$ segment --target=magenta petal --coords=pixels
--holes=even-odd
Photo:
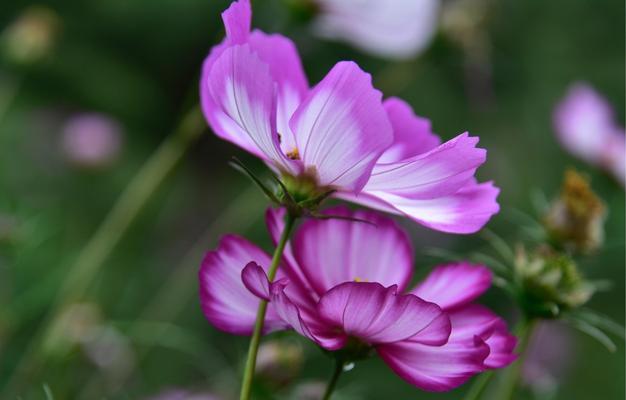
[[[245,43],[246,40],[250,31],[252,14],[251,7],[249,0],[239,0],[231,4],[229,8],[222,13],[222,18],[226,31],[227,38],[231,44],[240,44]]]
[[[222,330],[235,334],[251,334],[254,325],[260,300],[246,289],[241,278],[243,269],[252,259],[264,266],[268,266],[271,262],[269,256],[257,247],[243,238],[232,235],[227,235],[222,238],[217,250],[208,252],[203,261],[199,272],[200,296],[202,309],[206,317],[213,325]],[[268,310],[265,323],[265,331],[272,331],[284,327],[284,323],[280,320],[272,310]]]
[[[433,302],[437,304],[445,310],[449,310],[456,307],[466,304],[474,300],[484,293],[491,286],[492,278],[492,273],[488,268],[478,265],[474,265],[463,262],[436,267],[411,293],[427,301]]]
[[[393,129],[394,138],[393,143],[383,154],[376,163],[390,163],[404,160],[429,151],[440,145],[441,141],[439,137],[431,131],[431,124],[429,120],[415,115],[410,105],[398,98],[393,97],[386,99],[383,103]]]
[[[486,160],[486,150],[475,147],[478,142],[478,137],[471,137],[464,133],[426,153],[407,159],[385,164],[378,162],[373,169],[371,177],[363,190],[366,192],[379,191],[387,192],[413,199],[432,199],[454,194],[472,180],[476,170]]]
[[[483,343],[478,343],[474,346],[470,346],[465,342],[455,342],[452,338],[444,346],[431,346],[405,341],[377,346],[377,351],[380,356],[400,377],[419,388],[429,391],[448,391],[463,384],[472,376],[483,371],[483,360],[489,355],[489,347]]]
[[[413,268],[413,250],[407,234],[397,226],[395,222],[374,212],[366,210],[352,211],[345,207],[337,207],[325,211],[325,214],[362,220],[370,222],[356,222],[337,219],[322,220],[318,219],[311,219],[302,224],[292,239],[294,256],[310,285],[320,296],[340,283],[354,281],[377,282],[385,286],[398,285],[401,292],[411,279]]]
[[[363,283],[349,282],[338,285],[323,295],[318,304],[318,311],[321,318],[329,324],[336,327],[349,335],[371,344],[390,343],[409,338],[413,341],[424,342],[434,345],[443,345],[447,340],[450,333],[450,323],[448,318],[436,304],[426,302],[413,295],[397,295],[397,286],[386,288],[377,283]]]
[[[263,300],[269,301],[270,297],[270,283],[266,274],[262,267],[254,262],[249,262],[243,270],[241,275],[244,286],[253,294]]]
[[[305,169],[316,177],[320,185],[336,187],[349,191],[359,191],[365,184],[377,159],[392,142],[392,130],[381,101],[382,96],[380,92],[372,87],[371,76],[363,71],[353,62],[341,62],[336,64],[321,82],[312,89],[295,112],[289,124],[296,137],[297,147]]]
[[[454,194],[429,200],[417,200],[381,191],[372,191],[364,192],[360,195],[351,197],[351,201],[360,202],[362,198],[365,204],[374,204],[373,198],[384,203],[419,223],[430,228],[444,232],[464,234],[474,233],[481,229],[500,208],[496,200],[500,190],[490,182],[479,184],[471,182]]]
[[[501,368],[507,366],[518,357],[513,352],[517,343],[517,338],[509,333],[505,322],[499,317],[484,306],[476,304],[472,304],[449,313],[452,324],[452,333],[450,337],[450,341],[465,341],[466,343],[480,346],[483,343],[489,347],[490,351],[488,356],[484,361],[485,368]]]

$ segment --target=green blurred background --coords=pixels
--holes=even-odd
[[[95,274],[86,292],[61,307],[63,322],[46,343],[39,343],[42,328],[60,289],[71,280],[77,256],[141,166],[173,132],[184,114],[197,102],[198,73],[203,59],[224,34],[219,15],[229,2],[210,0],[62,0],[33,3],[16,0],[0,4],[0,27],[4,32],[0,87],[0,387],[12,386],[1,398],[44,399],[47,391],[57,399],[134,399],[150,397],[172,387],[214,393],[225,399],[234,398],[248,340],[217,331],[204,319],[198,303],[196,275],[203,253],[216,245],[220,235],[233,231],[270,248],[262,220],[266,201],[247,179],[227,165],[233,154],[262,174],[261,162],[213,135],[208,128],[191,144],[172,173],[161,183]],[[501,0],[468,2],[483,20],[473,26],[481,50],[477,56],[447,28],[439,32],[428,51],[410,61],[391,61],[370,56],[346,45],[319,40],[312,36],[308,21],[294,7],[295,0],[253,1],[255,26],[268,32],[280,32],[296,41],[310,82],[315,84],[337,60],[353,59],[373,75],[375,85],[388,96],[397,95],[411,103],[418,114],[431,118],[434,130],[447,140],[466,130],[481,137],[481,146],[488,149],[488,162],[478,171],[480,180],[494,180],[502,189],[499,199],[503,211],[488,226],[511,243],[518,237],[519,223],[509,217],[512,209],[534,215],[533,196],[543,192],[548,198],[558,192],[564,170],[571,165],[591,176],[594,189],[607,204],[606,243],[601,252],[580,261],[587,277],[612,281],[612,290],[595,295],[589,306],[624,324],[624,189],[609,177],[567,155],[555,139],[551,121],[553,108],[572,81],[587,80],[610,100],[622,125],[624,120],[624,2],[616,0]],[[538,394],[523,390],[520,399],[624,399],[624,342],[612,354],[588,337],[567,328],[548,340],[564,346],[557,358],[554,387]],[[121,139],[119,154],[104,165],[87,168],[69,160],[63,145],[63,132],[69,118],[84,112],[100,112],[119,123]],[[446,394],[425,394],[402,381],[379,360],[369,360],[342,377],[337,399],[459,399],[467,386]],[[488,248],[480,234],[471,237],[442,234],[402,221],[414,238],[418,278],[442,259],[428,255],[428,248],[442,248],[462,255]],[[33,9],[55,32],[45,53],[20,58],[7,43],[7,27]],[[300,382],[325,381],[332,362],[309,343],[295,339],[305,356]],[[495,287],[483,300],[512,322],[516,314],[514,304]],[[258,385],[258,398],[294,398],[293,383],[279,391]],[[114,235],[124,227],[111,226],[108,233]]]

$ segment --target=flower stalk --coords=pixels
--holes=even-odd
[[[258,309],[252,337],[250,342],[248,354],[244,370],[240,395],[240,400],[249,400],[255,371],[258,350],[263,329],[268,302],[261,299]],[[297,217],[291,213],[287,213],[285,222],[285,226],[273,255],[272,261],[267,274],[270,282],[274,280],[276,274],[287,242],[293,230]]]
[[[322,398],[324,400],[330,400],[331,397],[338,382],[340,376],[344,369],[345,363],[339,359],[337,359],[335,369],[330,379],[324,394]]]

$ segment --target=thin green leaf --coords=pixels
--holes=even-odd
[[[514,255],[513,251],[504,240],[498,235],[492,231],[488,229],[484,229],[482,233],[483,238],[493,247],[504,260],[514,260]]]
[[[262,191],[268,199],[277,204],[280,204],[280,202],[276,197],[272,191],[268,188],[266,186],[259,178],[255,176],[253,172],[243,164],[240,160],[234,157],[230,163],[231,166],[246,176],[254,182]]]
[[[54,400],[54,397],[52,392],[48,384],[44,383],[43,386],[43,390],[45,394],[46,398],[46,400]]]
[[[440,248],[424,248],[424,254],[434,258],[438,258],[449,261],[458,261],[464,259],[462,255]]]
[[[603,331],[596,327],[583,320],[569,317],[567,320],[573,327],[577,329],[581,332],[586,334],[592,338],[596,340],[606,348],[610,352],[616,352],[616,345]]]
[[[623,340],[626,340],[625,327],[616,322],[609,317],[593,310],[588,309],[584,309],[575,313],[574,316],[580,319],[585,321],[590,324],[603,329],[612,334],[619,337]]]
[[[477,263],[483,264],[493,270],[506,275],[510,275],[511,269],[503,263],[495,258],[489,255],[482,253],[477,252],[470,254],[470,260]]]

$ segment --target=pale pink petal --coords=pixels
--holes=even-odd
[[[372,171],[372,175],[363,190],[367,192],[373,192],[382,191],[416,200],[422,200],[433,199],[454,194],[473,180],[476,169],[486,160],[486,150],[476,147],[478,137],[471,137],[464,133],[426,153],[407,159],[387,164],[377,163]]]
[[[344,40],[362,49],[378,55],[393,58],[409,58],[424,50],[430,42],[438,26],[440,0],[316,0],[320,4],[321,12],[314,24],[316,34],[327,38]]]
[[[250,46],[258,55],[260,59],[269,65],[271,74],[277,85],[277,102],[276,123],[282,151],[285,154],[293,153],[296,148],[295,138],[289,126],[289,120],[308,91],[308,84],[297,49],[291,40],[281,35],[275,34],[269,35],[256,29],[249,37]]]
[[[295,259],[311,287],[321,295],[340,283],[353,281],[376,282],[386,286],[397,285],[402,292],[410,280],[413,269],[413,250],[407,234],[392,220],[369,210],[352,211],[345,207],[336,207],[325,211],[325,215],[359,219],[367,222],[359,222],[336,219],[311,219],[303,223],[293,236],[292,243]]]
[[[614,130],[614,118],[613,111],[609,103],[588,84],[579,83],[572,86],[565,97],[556,108],[554,115],[554,124],[559,139],[564,147],[577,157],[594,164],[600,164],[604,156],[606,149],[605,145]]]
[[[317,179],[319,184],[351,191],[358,191],[364,186],[377,159],[392,142],[392,130],[381,101],[382,96],[380,92],[372,87],[371,76],[363,71],[353,62],[341,62],[336,64],[321,82],[313,88],[295,112],[289,124],[295,134],[298,150],[306,171]]]
[[[479,342],[474,346],[469,346],[464,342],[454,341],[451,336],[449,342],[442,346],[432,346],[406,341],[397,342],[392,344],[377,345],[377,351],[381,358],[401,377],[408,382],[424,390],[437,392],[450,390],[461,385],[474,375],[484,370],[483,361],[489,354],[489,349],[487,345]]]
[[[275,83],[270,74],[269,67],[251,49],[248,44],[233,46],[225,49],[213,64],[204,82],[208,85],[200,90],[205,93],[205,113],[218,135],[239,145],[270,163],[274,167],[291,170],[290,161],[281,153],[276,126]]]
[[[436,304],[426,302],[413,295],[398,295],[396,285],[386,288],[377,283],[364,283],[346,282],[335,287],[322,296],[318,304],[318,311],[321,318],[329,324],[341,330],[350,336],[356,337],[369,344],[390,343],[409,338],[413,341],[434,345],[441,345],[446,342],[450,333],[450,323],[448,318]]]
[[[440,138],[431,131],[431,124],[429,120],[416,115],[409,104],[398,98],[393,97],[385,100],[383,103],[392,127],[394,136],[393,144],[387,149],[376,163],[389,163],[399,161],[425,153],[433,149],[441,144]]]
[[[254,325],[257,311],[260,300],[246,289],[241,278],[242,271],[249,262],[254,260],[265,268],[270,265],[270,258],[265,252],[243,238],[232,235],[227,235],[222,238],[217,250],[208,252],[203,261],[199,273],[200,296],[202,309],[207,319],[215,326],[220,329],[233,334],[251,334]],[[286,325],[281,320],[270,308],[267,314],[265,322],[265,331],[267,332],[282,328]]]
[[[433,302],[437,304],[445,310],[449,310],[470,303],[481,295],[491,286],[492,278],[492,274],[490,270],[483,266],[470,264],[466,262],[460,262],[436,267],[419,285],[409,292],[427,301]]]
[[[491,217],[499,211],[499,206],[496,200],[500,190],[490,182],[479,184],[471,182],[454,194],[429,200],[417,200],[381,191],[369,191],[350,196],[339,195],[339,197],[385,211],[392,207],[398,212],[403,214],[423,225],[433,229],[449,233],[468,234],[477,232],[488,222]]]

